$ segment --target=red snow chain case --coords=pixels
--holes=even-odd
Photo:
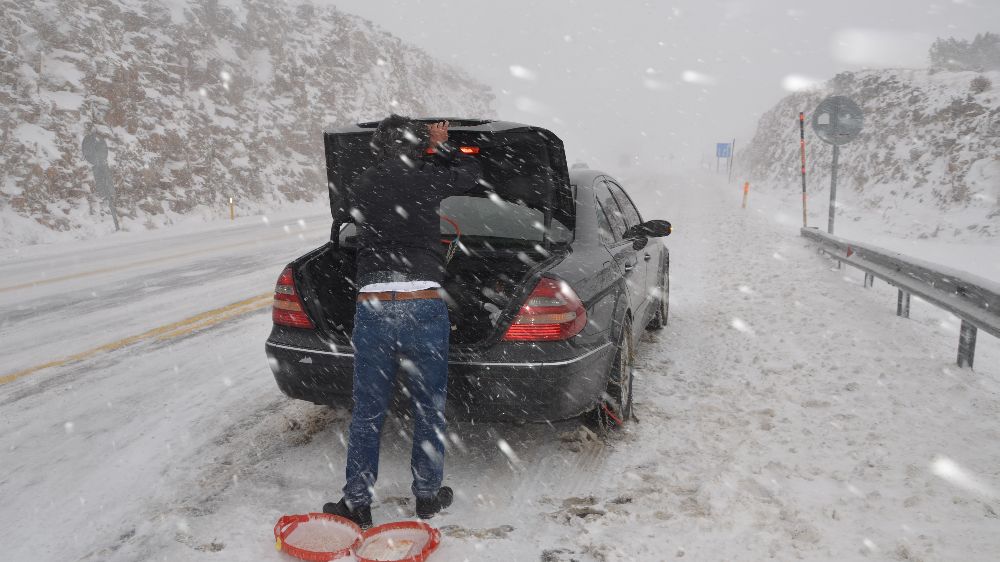
[[[358,562],[381,562],[385,561],[402,562],[424,562],[440,546],[441,532],[423,522],[415,521],[400,521],[387,523],[373,527],[363,532],[361,539],[355,550]]]
[[[325,562],[342,559],[349,560],[354,550],[361,545],[362,535],[360,527],[346,518],[324,513],[312,513],[305,515],[285,515],[280,518],[274,528],[275,548],[299,559],[315,562]]]

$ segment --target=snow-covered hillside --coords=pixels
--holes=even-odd
[[[90,166],[81,155],[81,139],[92,130],[107,140],[119,212],[127,229],[151,228],[176,221],[181,215],[224,216],[231,195],[242,213],[270,210],[288,201],[306,201],[325,196],[321,133],[323,127],[382,116],[390,111],[426,115],[492,116],[493,95],[487,87],[359,18],[304,2],[271,2],[263,0],[87,0],[79,2],[48,0],[0,0],[0,215],[0,246],[84,236],[113,229],[108,212],[96,191]]]
[[[808,122],[812,112],[824,97],[834,94],[849,96],[865,110],[865,128],[860,138],[841,148],[838,196],[838,224],[857,224],[866,230],[900,237],[971,241],[1000,238],[1000,72],[985,72],[993,87],[975,94],[969,84],[979,74],[972,72],[933,72],[922,70],[870,70],[840,74],[817,90],[789,95],[761,117],[756,134],[747,148],[737,155],[738,171],[758,189],[773,190],[790,200],[799,198],[800,189],[798,112],[807,113],[807,161],[808,189],[816,219],[811,223],[825,227],[830,179],[831,147],[818,139]]]

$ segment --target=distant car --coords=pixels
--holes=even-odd
[[[442,241],[459,246],[448,264],[445,285],[452,327],[449,362],[448,415],[458,419],[538,421],[564,419],[590,412],[603,424],[622,423],[630,418],[633,400],[632,365],[635,348],[644,328],[656,329],[668,322],[669,252],[657,238],[670,234],[670,223],[660,220],[645,221],[618,181],[594,169],[568,170],[562,140],[544,128],[506,122],[451,119],[450,141],[464,153],[481,160],[485,178],[478,190],[442,201]],[[350,341],[356,300],[355,271],[356,238],[343,189],[375,161],[368,144],[376,123],[364,123],[324,134],[333,223],[331,241],[291,262],[280,275],[275,292],[272,331],[266,342],[266,353],[279,388],[288,396],[321,404],[349,404],[353,377],[353,353]]]

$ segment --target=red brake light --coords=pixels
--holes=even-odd
[[[504,341],[541,341],[564,340],[574,336],[583,329],[587,321],[585,308],[575,292],[564,282],[550,278],[541,278],[503,337]]]
[[[468,155],[475,155],[480,153],[480,148],[475,146],[461,146],[457,149],[462,153]],[[428,147],[425,151],[427,155],[428,154],[435,154],[436,150],[432,147]]]
[[[306,313],[300,297],[296,289],[291,268],[285,268],[279,277],[275,289],[272,313],[272,319],[274,324],[298,328],[313,329],[314,325]]]

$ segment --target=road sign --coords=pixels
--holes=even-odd
[[[814,131],[824,142],[837,146],[843,145],[855,140],[862,130],[864,120],[863,111],[855,102],[843,96],[831,96],[822,101],[815,111],[812,117],[812,123]]]
[[[729,158],[731,154],[731,143],[717,143],[717,158]]]
[[[82,145],[82,149],[85,159],[93,165],[97,165],[103,162],[105,163],[108,155],[108,150],[105,141],[92,132],[83,139]]]
[[[830,202],[828,224],[828,233],[833,235],[836,204],[836,195],[839,154],[839,147],[856,139],[862,130],[864,120],[863,111],[855,102],[843,96],[831,96],[822,101],[815,111],[812,118],[813,129],[821,140],[833,146],[833,157],[831,175]]]
[[[90,133],[82,140],[82,151],[85,158],[92,166],[95,179],[96,192],[105,199],[111,212],[116,231],[120,229],[115,204],[115,193],[110,170],[107,163],[108,149],[106,142],[94,133]]]

